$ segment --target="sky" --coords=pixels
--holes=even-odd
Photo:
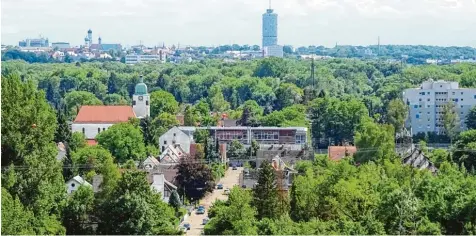
[[[38,37],[40,34],[49,38],[50,42],[69,42],[73,45],[82,45],[88,29],[92,29],[94,42],[100,35],[103,43],[120,43],[125,46],[137,45],[141,42],[149,46],[167,44],[216,46],[227,44],[261,45],[261,25],[262,15],[268,7],[268,0],[1,0],[1,43],[17,45],[19,40]],[[278,15],[278,43],[282,45],[304,46],[315,45],[334,46],[336,43],[340,45],[375,45],[379,36],[381,44],[459,46],[469,46],[476,47],[476,0],[272,0],[272,7]]]

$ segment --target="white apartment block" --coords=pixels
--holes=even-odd
[[[166,54],[152,55],[144,55],[134,54],[130,54],[125,56],[125,63],[128,64],[147,63],[153,61],[167,62],[166,61]]]
[[[458,82],[452,82],[440,80],[438,81],[428,80],[430,81],[423,82],[420,88],[404,89],[403,96],[404,101],[409,107],[409,116],[405,126],[412,129],[412,134],[432,132],[436,132],[438,134],[444,134],[443,119],[443,106],[451,101],[455,104],[455,108],[459,118],[459,130],[461,131],[466,129],[465,121],[466,117],[470,110],[476,103],[476,89],[470,88],[459,88]]]
[[[278,57],[282,58],[284,56],[283,47],[283,46],[278,45],[274,45],[272,46],[268,46],[264,47],[264,56],[267,57]]]

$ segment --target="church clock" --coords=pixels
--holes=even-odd
[[[141,101],[143,100],[143,96],[139,96],[138,98],[140,102]]]

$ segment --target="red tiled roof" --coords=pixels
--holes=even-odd
[[[74,121],[74,123],[115,123],[126,122],[132,117],[136,117],[136,116],[131,106],[82,106],[79,112]]]
[[[348,155],[352,156],[354,154],[358,151],[357,150],[355,146],[330,146],[329,145],[328,150],[329,159],[336,161],[340,160],[345,157],[347,150]]]
[[[90,146],[94,146],[98,144],[96,140],[92,139],[87,139],[87,145]]]

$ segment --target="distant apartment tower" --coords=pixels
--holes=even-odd
[[[277,37],[278,29],[278,14],[274,13],[270,5],[270,9],[267,9],[265,13],[262,16],[262,47],[272,46],[277,45],[278,41]]]
[[[26,39],[22,41],[19,41],[19,47],[49,47],[49,45],[48,38],[47,38],[39,37],[41,38],[31,39]]]
[[[443,125],[443,109],[444,105],[452,101],[455,106],[455,111],[459,118],[459,124],[457,128],[461,131],[466,129],[465,121],[466,117],[470,110],[476,103],[476,89],[464,88],[459,88],[458,82],[450,82],[441,80],[437,81],[430,80],[422,83],[421,88],[404,89],[403,96],[404,101],[409,107],[409,116],[405,125],[412,130],[412,134],[434,132],[438,134],[443,134],[445,133]]]

